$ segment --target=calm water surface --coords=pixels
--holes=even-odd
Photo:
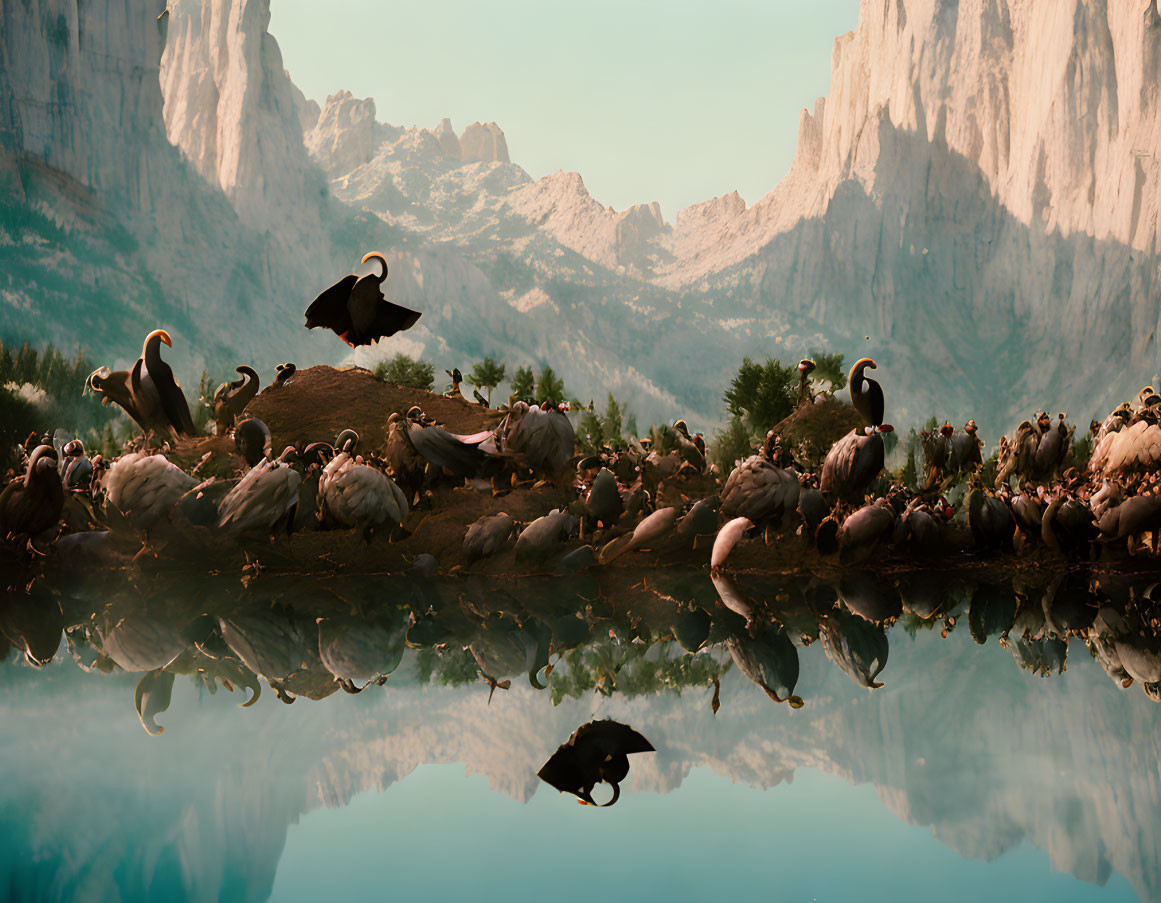
[[[0,757],[7,779],[0,789],[0,897],[7,899],[241,900],[398,899],[714,899],[730,893],[771,900],[1153,901],[1161,898],[1160,707],[1137,683],[1123,689],[1083,642],[1098,613],[1125,630],[1109,607],[1147,620],[1152,580],[1131,588],[1092,577],[1079,608],[1056,588],[944,586],[928,621],[911,595],[893,627],[867,638],[847,608],[866,609],[865,597],[801,585],[735,585],[748,614],[728,611],[705,574],[656,576],[631,590],[581,581],[495,584],[368,578],[323,583],[164,578],[75,584],[4,602],[2,632],[14,644],[0,668]],[[540,782],[535,772],[579,724],[611,717],[642,732],[658,751],[634,755],[616,807],[594,810]],[[880,641],[889,641],[887,662],[870,690],[850,662]],[[173,699],[139,720],[134,690],[159,697],[170,674]],[[336,688],[331,667],[358,684],[382,670],[391,675],[355,696]],[[1154,656],[1154,638],[1137,631],[1125,658]],[[1065,648],[1014,639],[1071,633]],[[39,669],[20,653],[43,659],[54,628],[59,650]],[[755,677],[782,699],[793,690],[803,707],[774,702]],[[255,704],[241,708],[247,681],[263,689]],[[787,630],[771,639],[775,615]]]

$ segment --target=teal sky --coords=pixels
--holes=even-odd
[[[636,203],[658,201],[670,222],[681,207],[737,189],[750,205],[775,186],[793,159],[800,110],[827,92],[833,38],[856,27],[858,0],[702,0],[575,0],[569,3],[545,3],[541,0],[426,0],[383,4],[374,0],[272,0],[271,33],[277,38],[292,78],[307,95],[321,102],[340,88],[376,100],[378,119],[394,124],[434,126],[447,115],[458,132],[473,121],[496,121],[505,132],[512,159],[536,178],[559,169],[580,171],[592,196],[619,210]]]

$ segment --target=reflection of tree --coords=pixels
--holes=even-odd
[[[705,653],[685,654],[675,642],[668,640],[651,645],[619,645],[611,641],[570,651],[555,666],[549,678],[553,704],[557,705],[566,698],[576,699],[594,690],[608,697],[616,692],[630,698],[668,692],[679,693],[687,687],[708,687],[730,668],[730,663],[721,663]]]
[[[423,647],[418,650],[416,658],[417,679],[423,684],[429,683],[436,677],[440,685],[455,687],[473,683],[480,678],[479,667],[470,652],[464,649],[448,647],[442,650],[431,647]]]

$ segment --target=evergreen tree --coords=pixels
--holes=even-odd
[[[487,355],[483,360],[475,365],[468,377],[469,382],[476,387],[485,389],[489,407],[491,404],[491,391],[504,380],[505,368],[503,364],[496,361]]]
[[[400,352],[388,361],[379,363],[374,372],[378,379],[401,386],[431,391],[434,383],[433,365],[426,361],[414,359]]]

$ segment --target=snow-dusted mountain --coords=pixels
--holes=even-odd
[[[425,128],[390,125],[391,112],[342,91],[319,104],[294,88],[270,33],[268,0],[136,0],[118,5],[3,1],[0,127],[4,189],[0,330],[8,338],[44,336],[122,359],[134,356],[136,337],[158,321],[175,327],[187,381],[199,364],[337,361],[343,346],[297,328],[303,305],[371,248],[384,248],[392,261],[388,295],[425,311],[420,327],[360,361],[400,347],[451,367],[491,353],[511,363],[552,364],[582,399],[613,390],[646,421],[685,412],[702,428],[721,417],[721,391],[742,355],[796,358],[818,347],[878,358],[891,420],[903,425],[932,415],[977,419],[993,436],[1035,406],[1063,409],[1082,422],[1135,392],[1161,370],[1155,335],[1161,311],[1158,252],[1161,20],[1154,0],[996,0],[863,2],[857,30],[835,40],[830,93],[800,118],[797,157],[785,178],[749,207],[735,192],[679,211],[670,223],[655,203],[615,211],[590,196],[577,172],[530,178],[495,123]]]

